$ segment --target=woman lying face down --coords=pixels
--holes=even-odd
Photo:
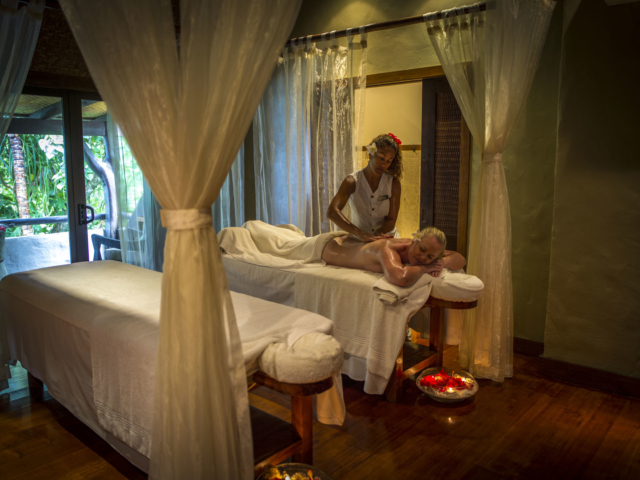
[[[350,236],[337,237],[328,242],[323,252],[322,259],[329,265],[366,270],[376,273],[384,273],[385,277],[390,283],[400,286],[409,286],[416,282],[422,275],[429,274],[435,277],[439,277],[443,268],[454,270],[462,268],[466,265],[466,259],[457,252],[446,250],[446,237],[444,233],[434,227],[428,227],[414,234],[415,239],[382,239],[371,242],[364,243]]]

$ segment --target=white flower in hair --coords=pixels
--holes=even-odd
[[[366,146],[367,155],[370,156],[377,152],[377,148],[374,142],[371,144]]]
[[[419,242],[424,236],[424,235],[419,229],[416,233],[412,233],[413,239],[413,241],[415,241]]]

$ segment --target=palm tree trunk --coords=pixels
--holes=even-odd
[[[19,218],[31,218],[27,193],[27,185],[25,171],[23,148],[21,140],[17,134],[10,135],[10,142],[13,159],[13,164],[15,187],[16,198],[18,206]],[[33,235],[33,229],[31,225],[21,226],[22,231],[22,235]]]

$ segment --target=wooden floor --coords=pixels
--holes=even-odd
[[[399,404],[390,404],[381,397],[363,394],[362,384],[345,379],[344,390],[348,416],[342,428],[315,423],[315,465],[336,479],[494,479],[523,478],[539,479],[608,478],[640,479],[640,401],[545,379],[536,374],[536,358],[516,356],[515,377],[500,385],[483,380],[475,402],[452,406],[436,403],[421,395],[416,386],[406,382],[404,401]],[[39,399],[29,397],[24,369],[14,369],[16,376],[9,391],[2,392],[0,407],[0,479],[90,479],[143,479],[146,475],[133,467],[46,393]],[[284,419],[289,417],[287,397],[260,387],[249,395],[252,404]],[[446,351],[445,365],[455,365],[456,350],[452,348]]]

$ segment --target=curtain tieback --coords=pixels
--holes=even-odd
[[[164,209],[160,210],[162,225],[169,230],[188,230],[213,226],[211,209],[197,209],[184,209],[168,210]]]
[[[483,153],[482,156],[482,163],[501,162],[502,160],[502,154],[500,153]]]

